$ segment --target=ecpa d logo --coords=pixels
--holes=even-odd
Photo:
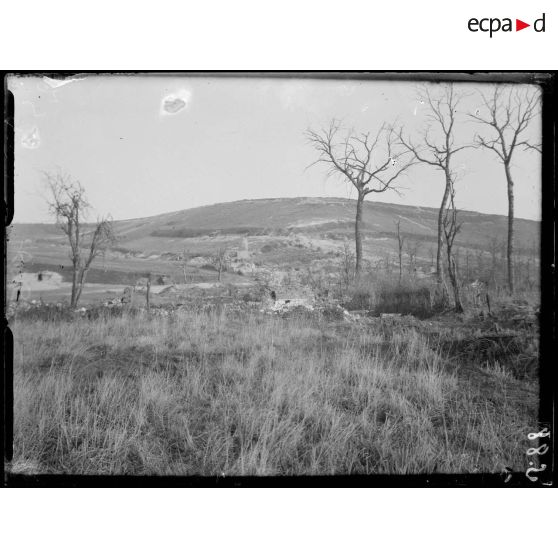
[[[488,32],[491,39],[493,34],[499,32],[505,32],[520,31],[531,26],[531,24],[516,18],[515,21],[515,29],[514,29],[511,18],[480,18],[482,19],[472,18],[468,20],[468,29],[472,32]],[[535,20],[532,26],[535,32],[545,32],[545,13],[543,13],[541,17]]]

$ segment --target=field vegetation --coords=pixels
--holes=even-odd
[[[484,309],[471,310],[460,316],[430,306],[427,286],[415,287],[409,279],[398,285],[386,278],[383,282],[360,281],[346,289],[347,307],[359,309],[349,314],[332,305],[313,311],[301,309],[281,315],[265,313],[266,302],[208,303],[201,298],[182,307],[136,308],[91,308],[85,316],[64,306],[44,305],[17,312],[12,321],[14,337],[14,472],[37,473],[185,475],[286,475],[464,473],[525,470],[525,436],[537,422],[538,335],[536,321],[529,317],[537,301],[495,297],[490,314]],[[396,311],[403,316],[379,317],[380,311]],[[465,307],[474,309],[474,299],[465,299]]]

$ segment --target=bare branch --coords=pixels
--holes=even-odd
[[[492,97],[488,98],[484,93],[480,92],[484,110],[489,113],[489,117],[481,116],[479,109],[475,114],[467,113],[473,120],[492,129],[493,137],[486,139],[478,134],[475,138],[475,146],[489,149],[495,152],[504,163],[509,164],[516,147],[523,146],[527,149],[531,148],[540,151],[540,145],[533,144],[520,137],[537,114],[540,98],[537,92],[529,93],[523,93],[513,86],[509,87],[507,94],[503,86],[499,85],[494,88]]]
[[[395,149],[393,127],[384,123],[373,137],[368,133],[357,134],[350,130],[344,137],[338,122],[333,120],[328,129],[323,129],[319,132],[309,130],[305,135],[318,152],[318,159],[311,164],[326,163],[329,167],[329,173],[336,173],[340,174],[353,185],[363,197],[372,192],[380,193],[390,189],[394,189],[394,183],[400,175],[414,163],[411,151],[407,149]],[[377,182],[379,187],[369,187],[370,182]]]
[[[537,151],[537,152],[542,154],[542,143],[536,144],[532,144],[526,141],[523,141],[516,144],[518,146],[524,146],[524,150],[532,150]]]

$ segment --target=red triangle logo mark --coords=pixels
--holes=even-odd
[[[530,27],[530,24],[523,22],[522,20],[516,19],[516,31],[519,31],[528,27]]]

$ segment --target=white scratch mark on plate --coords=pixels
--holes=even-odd
[[[75,81],[81,81],[86,79],[85,77],[81,78],[56,79],[51,78],[47,77],[43,77],[43,81],[52,88],[57,88],[68,84]]]

